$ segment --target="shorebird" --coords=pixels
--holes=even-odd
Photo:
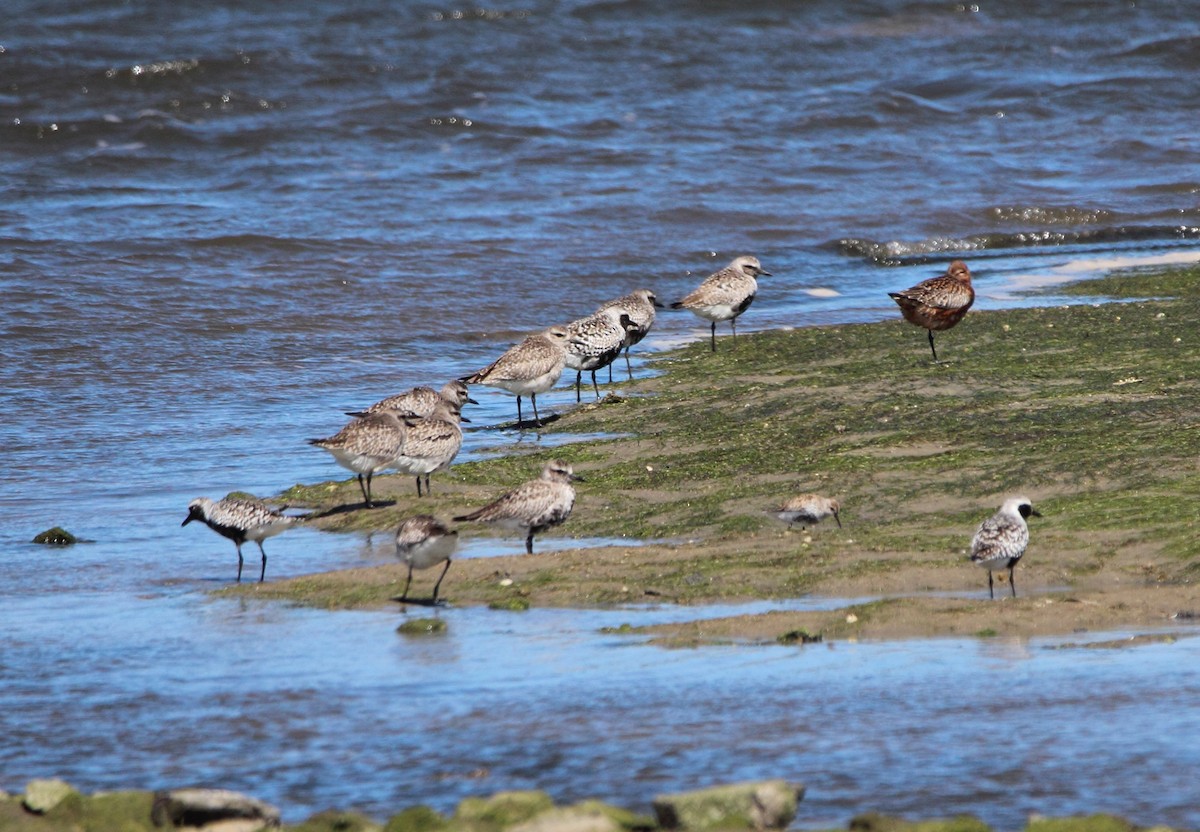
[[[429,416],[420,419],[406,418],[405,436],[401,450],[393,465],[399,471],[416,477],[418,496],[422,496],[421,477],[425,478],[425,493],[430,494],[430,474],[448,468],[462,447],[463,437],[459,422],[464,421],[457,406],[441,401]]]
[[[571,466],[563,461],[553,460],[546,463],[539,479],[526,482],[514,490],[506,493],[488,505],[466,515],[458,516],[453,520],[491,523],[506,528],[526,531],[526,552],[533,554],[533,539],[536,534],[563,523],[570,515],[575,501],[575,490],[570,483],[584,480],[581,476],[574,474]]]
[[[799,522],[802,529],[818,523],[828,516],[833,516],[839,528],[841,527],[839,512],[841,507],[838,500],[809,493],[792,496],[777,507],[769,510],[769,512],[790,526]]]
[[[580,392],[582,371],[590,371],[596,398],[600,398],[595,371],[611,364],[620,354],[625,345],[626,332],[633,324],[628,314],[614,307],[609,307],[587,317],[572,322],[565,327],[569,335],[565,350],[565,367],[577,371],[576,390],[578,403],[581,398]]]
[[[403,522],[398,529],[395,541],[397,558],[408,565],[408,575],[403,593],[392,600],[407,602],[414,569],[423,570],[445,561],[445,566],[434,587],[431,602],[436,606],[441,582],[451,565],[451,557],[457,548],[458,540],[457,532],[450,529],[431,515],[418,515]]]
[[[625,313],[630,317],[631,325],[626,327],[624,354],[629,379],[632,380],[632,372],[629,360],[629,349],[646,337],[656,318],[656,309],[665,307],[650,289],[640,289],[604,304],[598,311],[613,308]],[[609,381],[612,382],[612,366],[610,362],[609,367]]]
[[[447,383],[438,391],[426,386],[415,387],[408,391],[388,397],[375,403],[361,411],[348,412],[347,415],[360,417],[386,410],[393,410],[420,417],[428,417],[440,403],[447,403],[461,410],[466,403],[478,404],[469,394],[466,384],[457,379]]]
[[[227,498],[215,501],[207,497],[200,497],[191,501],[188,506],[188,515],[180,526],[185,526],[194,520],[202,521],[212,530],[234,542],[237,549],[238,559],[237,580],[240,584],[243,565],[242,544],[248,540],[258,543],[262,559],[260,582],[264,581],[267,559],[262,541],[282,532],[299,522],[300,518],[286,515],[258,501],[233,498]]]
[[[382,411],[350,422],[336,434],[327,438],[306,440],[310,444],[319,447],[331,453],[339,465],[355,473],[367,508],[374,506],[371,496],[371,481],[374,474],[393,465],[402,451],[407,427],[395,411]]]
[[[1029,542],[1029,531],[1026,521],[1029,516],[1042,516],[1032,505],[1029,499],[1024,497],[1014,497],[1006,500],[996,514],[981,523],[972,540],[970,558],[972,562],[988,570],[989,597],[994,598],[992,571],[1007,568],[1012,596],[1016,597],[1013,569],[1023,555]]]
[[[934,361],[938,361],[934,344],[934,331],[948,330],[953,327],[963,318],[974,302],[975,296],[968,267],[962,260],[956,260],[950,264],[945,274],[925,280],[906,290],[887,293],[899,306],[905,319],[913,324],[927,329],[929,342]]]
[[[551,389],[558,380],[565,365],[565,348],[570,334],[562,327],[555,326],[537,334],[529,336],[522,342],[512,347],[486,368],[459,379],[468,384],[476,383],[497,387],[517,396],[518,412],[518,428],[522,422],[521,397],[528,395],[533,406],[535,421],[540,428],[541,422],[536,406],[536,394]]]
[[[749,308],[755,297],[758,289],[756,277],[761,275],[772,276],[769,272],[763,270],[757,258],[750,256],[743,256],[735,259],[727,266],[707,278],[694,290],[679,301],[671,304],[672,309],[685,308],[711,323],[711,351],[716,352],[715,336],[716,322],[729,319],[736,344],[736,318]]]

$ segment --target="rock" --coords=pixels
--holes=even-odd
[[[505,599],[492,601],[488,604],[488,608],[493,610],[514,611],[526,611],[530,609],[530,603],[528,599],[520,596],[513,596]]]
[[[246,820],[259,822],[257,828],[272,828],[280,826],[280,812],[277,808],[257,799],[229,790],[189,788],[162,791],[155,793],[151,816],[155,826],[184,826],[205,827],[211,824],[232,820]]]
[[[41,779],[31,781],[27,784],[22,802],[25,809],[36,814],[44,814],[52,810],[64,800],[72,795],[79,794],[70,785],[59,779]]]
[[[70,545],[78,542],[76,536],[60,527],[56,526],[36,535],[31,541],[36,544],[53,545]]]
[[[553,801],[544,791],[511,791],[497,793],[489,798],[467,798],[459,803],[453,820],[470,823],[478,823],[484,826],[502,829],[527,821],[539,814],[553,808]]]
[[[779,779],[722,786],[690,792],[658,796],[652,801],[659,826],[669,829],[705,830],[720,829],[749,829],[760,830],[785,828],[795,816],[798,802],[803,798],[804,787]]]
[[[406,621],[397,627],[397,632],[404,635],[429,635],[446,633],[448,626],[444,620],[433,618],[418,618]]]
[[[653,819],[596,801],[586,801],[568,807],[554,808],[541,812],[531,819],[510,828],[509,832],[628,832],[650,830],[654,828]]]
[[[1077,816],[1061,818],[1039,818],[1031,819],[1026,828],[1027,832],[1132,832],[1135,828],[1131,823],[1119,817],[1105,814],[1097,814],[1088,816]]]
[[[326,810],[312,816],[301,824],[294,826],[289,826],[289,832],[381,832],[382,827],[377,823],[361,813],[332,810]]]
[[[428,806],[420,805],[406,809],[390,818],[384,828],[384,832],[440,832],[450,825],[448,819]]]
[[[913,822],[891,816],[874,813],[866,813],[852,818],[849,825],[850,832],[990,832],[989,826],[973,816],[961,815],[948,819],[936,819]]]

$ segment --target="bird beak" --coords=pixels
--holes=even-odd
[[[478,405],[478,401],[477,401],[470,397],[467,397],[465,401],[468,403]]]
[[[460,415],[459,416],[459,420],[461,423],[465,423],[470,424],[471,422],[472,421],[467,418]]]
[[[666,305],[656,299],[651,304],[656,308],[662,309],[666,308]]]
[[[572,481],[581,482],[586,482],[586,479],[582,475],[576,474],[572,474],[570,478]]]
[[[834,511],[833,515],[837,524],[839,528],[842,528],[842,525],[840,521],[839,513]]]
[[[1032,516],[1043,517],[1043,515],[1037,510],[1031,507],[1030,512]]]
[[[759,269],[759,275],[762,276],[774,276],[770,272],[763,270]]]
[[[181,523],[181,527],[187,525],[194,519],[194,515],[190,514],[184,519],[185,520]]]

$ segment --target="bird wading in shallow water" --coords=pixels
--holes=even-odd
[[[212,530],[234,542],[237,549],[238,559],[237,581],[240,582],[243,566],[242,544],[248,540],[258,544],[261,556],[260,582],[264,581],[267,558],[262,543],[265,539],[281,533],[299,522],[300,518],[286,515],[258,501],[230,498],[215,501],[204,496],[190,501],[187,515],[180,526],[185,526],[194,520],[202,521]]]
[[[934,361],[938,361],[933,332],[947,330],[958,324],[973,304],[975,297],[969,269],[963,261],[957,260],[951,263],[945,274],[925,280],[906,290],[888,293],[890,297],[898,304],[905,319],[915,325],[928,330],[928,338]]]
[[[512,491],[506,493],[488,505],[468,514],[456,517],[455,521],[481,522],[526,532],[526,552],[532,555],[534,535],[561,524],[570,516],[575,500],[575,491],[571,483],[584,479],[574,473],[570,465],[557,459],[546,463],[539,479],[528,481]]]
[[[989,596],[994,599],[993,571],[1007,568],[1012,597],[1016,597],[1013,569],[1023,555],[1029,542],[1029,532],[1026,520],[1031,516],[1042,516],[1032,505],[1029,499],[1024,497],[1014,497],[1006,500],[997,513],[981,523],[972,540],[970,558],[972,562],[988,571]]]
[[[630,320],[630,325],[626,327],[624,354],[628,377],[632,381],[632,372],[629,360],[629,349],[645,338],[656,319],[656,310],[665,307],[650,289],[640,289],[604,304],[598,311],[614,308],[627,314]],[[612,383],[612,366],[610,362],[609,367],[609,382]]]
[[[703,319],[711,322],[711,350],[716,351],[715,331],[717,322],[727,320],[731,322],[734,343],[736,346],[736,318],[748,309],[755,298],[758,288],[756,277],[772,275],[762,268],[757,258],[750,256],[743,256],[735,259],[727,266],[707,278],[694,290],[679,301],[671,304],[673,309],[687,309]]]
[[[562,374],[566,359],[565,349],[570,336],[565,328],[556,326],[529,337],[509,349],[491,364],[483,369],[459,380],[467,384],[481,384],[500,388],[517,396],[518,410],[517,426],[521,427],[522,419],[521,396],[529,396],[534,412],[535,424],[540,427],[541,423],[536,404],[536,395],[552,388]]]
[[[403,522],[397,532],[395,541],[397,558],[408,566],[407,580],[403,593],[392,600],[408,603],[408,592],[411,585],[414,570],[423,570],[444,562],[445,566],[434,586],[430,603],[437,605],[440,585],[451,565],[451,557],[457,549],[458,534],[430,515],[419,515]]]

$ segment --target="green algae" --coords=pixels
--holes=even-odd
[[[973,312],[941,341],[943,363],[931,363],[916,330],[900,320],[758,333],[739,339],[738,348],[711,353],[705,341],[649,359],[657,376],[630,385],[631,396],[568,412],[544,431],[614,436],[463,464],[440,476],[433,497],[417,501],[408,478],[376,478],[377,492],[390,506],[361,510],[354,480],[294,486],[281,499],[314,507],[314,525],[331,530],[390,528],[418,509],[443,516],[458,514],[535,475],[546,460],[561,456],[586,474],[573,515],[556,535],[702,540],[693,558],[664,566],[647,587],[662,598],[685,603],[730,596],[801,595],[832,579],[884,581],[896,562],[880,555],[903,551],[910,565],[957,570],[964,544],[981,517],[980,500],[1019,491],[1040,495],[1036,537],[1048,550],[1090,535],[1091,549],[1063,569],[1075,576],[1094,574],[1134,546],[1156,553],[1154,577],[1166,583],[1194,579],[1200,573],[1191,508],[1200,492],[1200,352],[1192,340],[1200,322],[1200,267],[1150,273],[1120,274],[1053,290],[1055,294],[1151,299],[1130,302]],[[844,529],[820,525],[789,559],[760,557],[757,541],[779,536],[783,527],[762,510],[790,490],[819,490],[842,499]],[[382,591],[295,580],[278,596],[331,608],[383,605]],[[474,603],[498,603],[503,597],[484,586],[460,584]],[[763,574],[740,590],[722,578],[734,569]],[[588,604],[629,600],[612,589],[588,595]],[[472,536],[500,534],[485,526],[471,525]],[[553,534],[538,539],[553,547]]]
[[[59,526],[55,526],[36,535],[31,541],[36,544],[61,546],[77,544],[78,540],[76,536]]]
[[[417,636],[432,635],[440,635],[447,632],[448,626],[444,620],[436,618],[419,618],[406,621],[397,627],[397,632],[403,635],[413,635]]]

